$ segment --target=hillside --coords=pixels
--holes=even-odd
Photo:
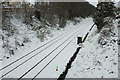
[[[31,5],[28,3],[21,3],[17,2],[13,3],[5,2],[1,5],[3,6],[3,10],[2,14],[4,14],[2,17],[2,29],[3,33],[2,36],[3,42],[3,46],[2,46],[4,50],[3,54],[3,58],[8,58],[14,55],[18,55],[15,53],[21,48],[24,46],[25,46],[30,43],[33,43],[35,44],[36,40],[42,42],[46,40],[47,40],[53,36],[57,35],[53,33],[54,31],[62,29],[65,27],[68,21],[72,21],[75,24],[81,21],[81,19],[91,16],[92,16],[95,11],[95,7],[94,7],[87,2],[77,3],[68,3],[70,2],[64,3],[49,3],[49,5],[46,3],[40,3],[38,2],[34,4],[36,5]],[[32,42],[32,38],[34,41]],[[30,37],[34,36],[33,38]]]

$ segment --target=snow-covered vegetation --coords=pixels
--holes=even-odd
[[[114,21],[114,24],[111,23],[108,25],[105,25],[102,30],[101,30],[99,34],[98,31],[96,27],[94,26],[93,30],[90,33],[88,37],[83,45],[82,49],[81,50],[78,54],[77,57],[73,63],[71,69],[68,71],[67,78],[117,78],[118,76],[118,47],[117,43],[118,39],[118,34],[117,21]],[[108,27],[106,26],[109,26],[109,29]],[[106,28],[107,27],[107,30]]]
[[[67,78],[118,78],[118,49],[117,45],[118,41],[118,25],[119,21],[115,19],[116,14],[114,4],[113,2],[104,3],[104,2],[99,3],[96,8],[87,2],[79,2],[81,3],[75,2],[74,3],[68,2],[66,3],[62,2],[60,3],[56,2],[52,3],[52,2],[48,3],[44,2],[35,2],[35,4],[31,4],[27,2],[2,2],[3,9],[2,14],[3,14],[2,19],[2,31],[0,28],[0,33],[3,43],[0,43],[2,50],[1,49],[2,55],[2,61],[3,61],[2,65],[2,69],[0,69],[0,73],[2,70],[2,77],[5,78],[34,78],[32,77],[39,78],[58,78],[67,67],[66,66],[72,57],[73,60],[72,65],[67,66],[70,67],[68,71]],[[81,44],[77,45],[77,37],[80,37],[85,40]],[[74,55],[75,51],[79,46],[79,50],[77,54],[74,58],[74,60],[72,56]],[[57,65],[58,71],[55,70]]]
[[[30,38],[32,42],[29,43],[22,47],[18,47],[20,48],[16,51],[16,54],[8,59],[4,59],[2,64],[3,66],[4,67],[12,62],[17,60],[23,56],[34,50],[39,47],[45,44],[47,44],[46,45],[37,50],[25,57],[21,59],[13,64],[2,70],[3,75],[10,71],[10,70],[14,69],[13,71],[12,71],[3,78],[18,78],[22,75],[37,63],[44,58],[46,59],[44,60],[32,70],[25,76],[22,78],[32,78],[51,60],[72,40],[72,41],[57,57],[51,62],[49,66],[48,65],[42,73],[43,74],[38,75],[37,78],[55,78],[59,77],[59,76],[65,68],[65,67],[71,56],[72,56],[76,49],[78,45],[75,44],[77,43],[76,40],[79,33],[81,36],[85,36],[87,32],[91,27],[93,25],[93,21],[92,18],[87,18],[82,20],[81,21],[81,22],[75,25],[74,22],[70,21],[67,22],[66,27],[59,30],[55,29],[52,31],[51,31],[54,36],[49,39],[42,42],[34,36],[35,37],[31,36],[33,38]],[[52,41],[55,37],[59,37],[56,40]],[[56,73],[56,66],[58,66],[58,70]],[[76,32],[77,32],[73,37],[72,35]],[[47,58],[44,57],[50,54]],[[14,68],[17,66],[18,66],[15,70]],[[52,42],[48,43],[50,40]],[[51,54],[49,53],[54,52]],[[19,70],[19,74],[18,72]],[[62,44],[63,43],[65,44]],[[61,47],[58,47],[59,46]],[[32,57],[33,56],[35,57]],[[30,58],[32,59],[29,59]],[[26,61],[27,60],[29,61]],[[21,64],[22,63],[24,64]]]
[[[96,25],[93,29],[89,34],[87,39],[86,40],[83,44],[83,46],[81,50],[78,54],[77,57],[73,63],[71,69],[68,71],[67,78],[118,78],[118,43],[117,45],[118,39],[118,20],[115,20],[115,10],[114,3],[112,2],[104,3],[106,2],[102,2],[97,5],[97,11],[94,17],[94,21]]]
[[[81,21],[81,19],[92,15],[92,14],[95,9],[93,6],[86,2],[84,3],[67,3],[68,7],[67,8],[65,3],[49,3],[49,4],[42,2],[43,3],[37,2],[33,5],[29,4],[31,3],[23,2],[24,3],[18,2],[4,2],[2,3],[3,9],[2,15],[3,13],[2,22],[2,29],[3,33],[2,36],[3,42],[3,46],[2,46],[4,50],[2,53],[3,53],[3,58],[7,59],[13,55],[15,55],[19,48],[26,46],[27,44],[36,42],[36,40],[42,42],[46,40],[47,40],[55,35],[53,32],[57,30],[60,30],[65,27],[68,21],[73,21],[74,23],[75,24]],[[80,7],[89,6],[85,9],[90,8],[88,9],[92,11],[90,11],[85,14],[83,13],[76,15],[74,14],[77,14],[77,12],[75,13],[73,10],[75,9],[72,9],[71,4],[77,7],[80,4],[85,4]],[[77,10],[77,11],[82,10],[82,9],[83,8]],[[73,11],[73,12],[68,13],[69,11]],[[61,9],[65,9],[61,11],[60,11]],[[79,15],[79,19],[78,17]]]

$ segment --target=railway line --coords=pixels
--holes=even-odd
[[[32,51],[21,57],[16,60],[5,66],[1,69],[0,69],[3,73],[1,77],[2,78],[11,77],[13,77],[9,75],[15,75],[14,77],[19,79],[17,80],[21,80],[23,78],[29,78],[29,75],[32,74],[34,75],[31,76],[32,80],[35,80],[33,79],[38,78],[43,71],[46,71],[47,73],[46,68],[49,66],[54,63],[55,59],[60,58],[58,57],[62,54],[63,57],[63,54],[66,48],[76,39],[77,35],[82,34],[86,34],[84,33],[85,29],[87,29],[89,30],[93,24],[90,23],[92,22],[87,22],[90,24],[89,29],[88,26],[84,24],[84,26],[80,27],[77,31],[76,29],[68,31],[67,31],[64,33],[55,38],[44,44]],[[14,74],[18,71],[20,72],[18,74]],[[71,56],[73,52],[74,53],[73,51],[71,54]],[[70,59],[68,58],[67,58],[68,60]]]

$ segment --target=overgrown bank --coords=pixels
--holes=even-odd
[[[2,17],[2,27],[3,35],[2,33],[3,46],[2,46],[4,49],[4,57],[7,58],[8,58],[16,53],[18,49],[23,47],[30,43],[33,43],[31,39],[32,35],[38,37],[33,39],[36,40],[38,39],[42,42],[50,38],[55,35],[50,31],[60,30],[66,26],[67,22],[71,21],[75,23],[75,24],[81,21],[81,19],[92,16],[96,10],[94,6],[93,6],[87,2],[77,3],[69,3],[71,2],[66,3],[62,2],[63,3],[58,3],[54,2],[54,3],[37,2],[36,1],[34,5],[27,2],[13,2],[15,3],[9,2],[4,2],[2,3],[3,9],[2,14],[4,14]]]

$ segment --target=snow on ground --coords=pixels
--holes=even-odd
[[[68,31],[72,28],[73,24],[67,23],[71,25],[69,28],[68,26],[63,29],[59,30],[56,29],[58,28],[55,28],[51,29],[51,34],[54,36],[52,37],[53,36],[49,37],[47,36],[45,41],[43,42],[41,42],[39,38],[36,37],[36,31],[35,31],[28,29],[28,27],[29,25],[24,24],[21,22],[22,21],[15,18],[13,19],[11,19],[11,23],[15,26],[15,29],[16,27],[18,31],[17,33],[19,34],[14,34],[13,36],[9,37],[8,36],[9,44],[10,45],[15,48],[16,46],[17,48],[17,49],[14,55],[10,55],[12,56],[10,57],[9,61],[6,59],[7,58],[3,58],[4,60],[5,62],[6,60],[5,65],[7,62],[8,64],[10,60],[11,61],[16,60],[16,58],[20,57],[21,56],[26,55],[23,53],[28,53],[28,52],[33,50],[37,48],[41,45],[47,42],[48,42],[57,36],[67,31],[65,30],[69,30]],[[22,44],[25,38],[29,39],[28,40],[28,42],[24,44],[25,46],[20,47],[15,45],[18,43],[20,45]],[[5,56],[10,56],[9,52],[6,54],[3,55]],[[5,51],[6,51],[4,48],[4,52],[1,53],[5,53]]]
[[[29,60],[29,61],[17,68],[13,71],[9,73],[9,74],[4,77],[7,78],[19,78],[21,76],[33,66],[43,58],[51,52],[59,45],[64,42],[65,42],[63,45],[62,45],[49,56],[44,60],[37,66],[26,75],[22,78],[33,78],[48,62],[68,43],[72,40],[72,42],[57,56],[53,62],[48,65],[42,73],[37,76],[37,78],[58,78],[60,74],[64,71],[65,67],[65,66],[75,51],[77,47],[76,43],[76,37],[80,34],[81,36],[85,36],[85,35],[89,29],[90,29],[93,24],[93,22],[91,18],[88,18],[81,21],[81,22],[76,25],[75,25],[70,22],[69,21],[67,25],[64,29],[58,30],[52,30],[51,32],[56,35],[51,38],[50,39],[43,42],[41,42],[33,35],[35,35],[34,32],[30,31],[27,31],[26,27],[25,27],[26,25],[19,26],[20,25],[21,25],[21,23],[15,20],[12,20],[13,24],[16,23],[19,27],[19,31],[21,32],[21,35],[17,35],[17,37],[24,36],[22,37],[28,36],[31,41],[31,42],[22,47],[19,47],[17,51],[16,50],[16,54],[8,59],[4,59],[3,62],[3,67],[19,58],[24,55],[33,50],[37,48],[43,44],[47,42],[48,42],[53,39],[59,35],[64,34],[55,41],[53,41],[36,51],[24,58],[20,60],[14,64],[10,66],[5,69],[4,69],[2,74],[4,74],[14,68],[18,65],[26,60],[37,53],[38,52],[45,48],[46,48],[46,49],[33,58]],[[58,66],[58,71],[56,71],[56,67]],[[72,34],[76,32],[77,32],[77,34],[74,35]],[[47,48],[45,47],[49,46],[50,44],[51,46]],[[62,33],[68,32],[67,31],[69,32],[65,34]],[[60,38],[62,39],[61,40],[57,41]],[[32,34],[28,33],[31,32]],[[79,32],[81,33],[78,34],[78,32]],[[65,40],[66,40],[67,40],[66,43]],[[73,41],[72,39],[73,37]],[[62,38],[61,37],[64,37]]]
[[[118,45],[118,77],[120,80],[120,45]],[[118,27],[118,40],[120,40],[120,27]],[[120,26],[120,23],[116,24],[119,26]],[[117,20],[120,22],[120,19]]]
[[[80,30],[81,30],[80,33],[78,33],[72,41],[60,54],[61,55],[57,55],[59,56],[54,59],[56,60],[52,60],[54,61],[48,66],[47,66],[45,70],[39,74],[36,78],[58,78],[60,74],[63,74],[61,73],[65,70],[67,63],[69,60],[73,55],[76,50],[77,46],[76,43],[77,45],[77,40],[76,40],[78,35],[81,34],[82,36],[86,36],[85,35],[90,28],[93,24],[93,23],[92,19],[88,19],[88,20],[83,21],[85,22],[77,25],[75,26],[82,27]],[[57,54],[63,47],[64,49],[64,46],[68,43],[69,43],[70,40],[68,41],[57,50],[55,51],[53,55]],[[49,58],[47,58],[49,59],[45,61],[44,66],[50,59],[51,61],[51,57]],[[42,67],[42,68],[44,67],[40,65],[36,68],[39,69]],[[56,71],[57,65],[58,67],[58,71]],[[35,69],[34,70],[30,73],[34,73]],[[86,21],[88,22],[86,25]],[[30,75],[29,73],[28,75]]]
[[[2,7],[0,3],[0,70],[2,67],[2,49],[3,51],[2,47],[3,43],[2,38],[2,34],[1,36],[2,32]],[[0,72],[0,77],[2,74],[2,72]]]
[[[99,36],[100,38],[100,32],[98,35],[97,30],[97,28],[95,27],[93,28],[85,42],[84,41],[82,49],[79,52],[75,60],[72,65],[71,70],[70,68],[66,77],[67,78],[118,78],[118,53],[117,36],[117,23],[115,23],[115,25],[112,27],[116,27],[115,28],[114,32],[116,33],[115,35],[110,37],[107,41],[108,43],[106,45],[102,45],[102,47],[99,43],[98,45]]]
[[[0,70],[2,67],[2,49],[3,51],[2,47],[3,43],[2,39],[2,35],[0,35]],[[2,30],[0,26],[0,34],[2,34]],[[1,71],[0,73],[0,77],[2,75]]]
[[[0,59],[2,59],[2,45],[3,43],[2,38],[2,34],[1,36],[2,32],[2,20],[1,16],[2,18],[1,11],[1,4],[0,6]]]

